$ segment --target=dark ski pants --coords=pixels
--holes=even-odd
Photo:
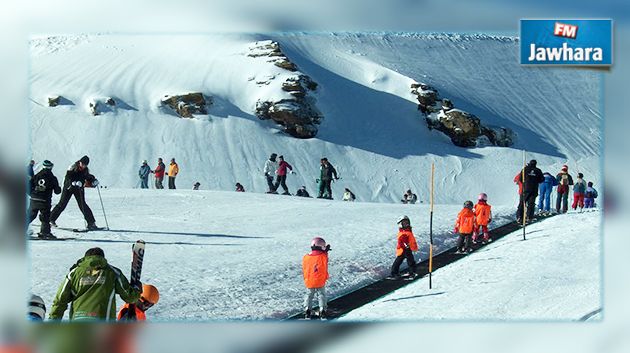
[[[457,249],[461,252],[463,252],[469,249],[471,249],[471,238],[472,234],[468,233],[464,234],[460,233],[458,239],[457,245]]]
[[[557,194],[556,207],[557,214],[561,212],[561,204],[562,206],[562,213],[566,213],[568,209],[568,191],[565,191],[567,192]]]
[[[28,225],[36,218],[39,212],[39,218],[41,223],[40,232],[42,234],[49,234],[51,231],[50,225],[51,209],[51,204],[44,202],[31,200],[29,210],[28,221]]]
[[[399,273],[399,269],[402,262],[406,259],[410,274],[414,272],[415,262],[412,251],[408,248],[406,248],[401,255],[397,256],[393,263],[391,267],[391,271],[390,272],[392,276],[397,276]]]
[[[268,174],[265,174],[266,179],[268,186],[268,192],[272,192],[276,189],[274,187],[273,176]]]
[[[141,188],[144,189],[148,189],[148,176],[145,178],[141,178]]]
[[[585,198],[584,200],[585,208],[593,208],[594,206],[594,198]]]
[[[537,195],[537,191],[524,191],[521,195],[520,201],[518,207],[516,215],[518,219],[522,219],[523,215],[523,204],[525,203],[527,208],[526,209],[526,219],[533,220],[534,210]]]
[[[332,194],[331,185],[332,180],[321,179],[320,181],[319,188],[319,196],[317,197],[323,198],[321,197],[333,199],[332,198]]]
[[[155,180],[155,185],[156,189],[162,189],[164,188],[163,183],[163,177],[161,178],[156,177]]]
[[[90,208],[85,201],[85,196],[83,188],[72,187],[69,189],[63,189],[60,199],[58,203],[53,209],[51,215],[50,221],[55,222],[63,211],[64,211],[71,197],[74,196],[75,199],[88,225],[95,223],[95,219],[92,212]]]
[[[173,176],[169,176],[168,179],[168,188],[171,189],[176,189],[175,182],[175,177]]]
[[[286,175],[277,175],[275,185],[274,183],[272,191],[277,191],[278,187],[281,186],[287,194],[289,192],[286,183]]]

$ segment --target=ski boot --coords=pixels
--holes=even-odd
[[[310,320],[312,317],[312,313],[310,309],[307,309],[305,312],[305,317],[303,318],[308,319]]]
[[[58,238],[51,233],[38,233],[38,237],[39,239],[50,240],[54,240]]]
[[[99,228],[95,223],[91,223],[87,225],[87,230],[98,230]]]

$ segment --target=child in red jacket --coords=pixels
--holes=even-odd
[[[483,238],[482,243],[485,244],[491,241],[489,232],[488,228],[488,224],[492,221],[491,206],[487,202],[487,194],[481,193],[478,198],[478,202],[475,206],[473,210],[475,216],[476,226],[473,232],[473,243],[477,243],[479,235],[483,233]]]
[[[473,233],[476,228],[476,224],[475,215],[473,211],[473,205],[472,201],[467,200],[464,204],[464,208],[458,214],[455,226],[454,232],[460,235],[459,236],[457,246],[457,253],[463,253],[472,251],[471,244],[471,238]]]

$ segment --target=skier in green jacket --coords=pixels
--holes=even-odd
[[[135,283],[131,284],[118,268],[108,264],[102,249],[96,247],[88,250],[85,254],[70,270],[60,287],[54,299],[49,316],[50,320],[61,320],[67,307],[71,303],[69,315],[70,320],[95,320],[116,321],[116,309],[115,294],[119,295],[125,302],[134,303],[140,298],[142,283]]]

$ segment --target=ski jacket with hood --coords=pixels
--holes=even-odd
[[[328,163],[327,165],[322,165],[320,168],[320,179],[323,180],[332,180],[334,175],[335,180],[336,179],[338,178],[336,170],[332,165],[332,164]]]
[[[574,185],[573,189],[574,193],[577,193],[582,194],[586,192],[586,188],[587,186],[586,182],[582,179],[578,177],[577,180]]]
[[[59,185],[58,181],[50,169],[43,169],[33,176],[30,181],[30,196],[32,201],[35,201],[47,203],[51,203],[52,193],[59,194],[61,193],[61,189]]]
[[[326,251],[318,250],[313,250],[304,256],[302,262],[304,283],[307,288],[319,288],[324,287],[329,276],[328,271],[328,255]]]
[[[140,167],[138,174],[140,178],[144,179],[148,178],[148,177],[150,173],[150,168],[148,165],[144,164]]]
[[[168,176],[171,177],[176,177],[176,176],[179,172],[179,168],[177,163],[176,162],[172,162],[169,166]]]
[[[534,165],[529,164],[524,168],[524,172],[519,173],[519,179],[523,184],[523,188],[524,192],[528,193],[533,192],[537,193],[539,188],[539,184],[544,181],[544,177],[542,171]],[[522,179],[524,175],[524,180]]]
[[[283,176],[287,174],[287,169],[288,169],[292,171],[292,166],[287,162],[283,160],[283,161],[280,162],[276,172],[277,174],[278,175]]]
[[[396,256],[401,256],[406,248],[408,248],[412,251],[418,251],[418,246],[416,240],[411,228],[400,228],[397,237]]]
[[[130,318],[127,316],[129,311],[131,308],[131,304],[129,303],[125,303],[118,313],[117,318],[118,321],[124,320],[137,321],[146,321],[146,316],[145,312],[139,309],[137,305],[133,305],[134,310],[131,314]]]
[[[165,164],[161,162],[160,161],[154,171],[155,175],[155,178],[161,179],[159,178],[164,178],[165,170]]]
[[[88,183],[92,183],[96,178],[89,173],[89,169],[86,165],[82,170],[79,165],[79,160],[69,167],[66,173],[64,180],[64,189],[70,189],[71,187],[83,187]],[[75,182],[80,182],[80,186],[79,185]]]
[[[265,161],[265,163],[263,171],[265,176],[269,176],[273,175],[278,168],[278,163],[277,161],[273,161],[270,159],[269,159]]]
[[[573,185],[573,178],[568,172],[562,171],[561,172],[557,174],[556,179],[558,184],[558,188],[557,189],[558,193],[565,193],[569,191],[569,186]]]
[[[125,302],[135,303],[140,297],[141,292],[131,286],[127,279],[118,268],[109,265],[104,257],[97,255],[90,255],[82,258],[72,267],[59,288],[54,300],[49,317],[53,320],[61,320],[68,305],[71,304],[69,314],[70,320],[116,320],[116,308],[115,295],[118,294]]]

